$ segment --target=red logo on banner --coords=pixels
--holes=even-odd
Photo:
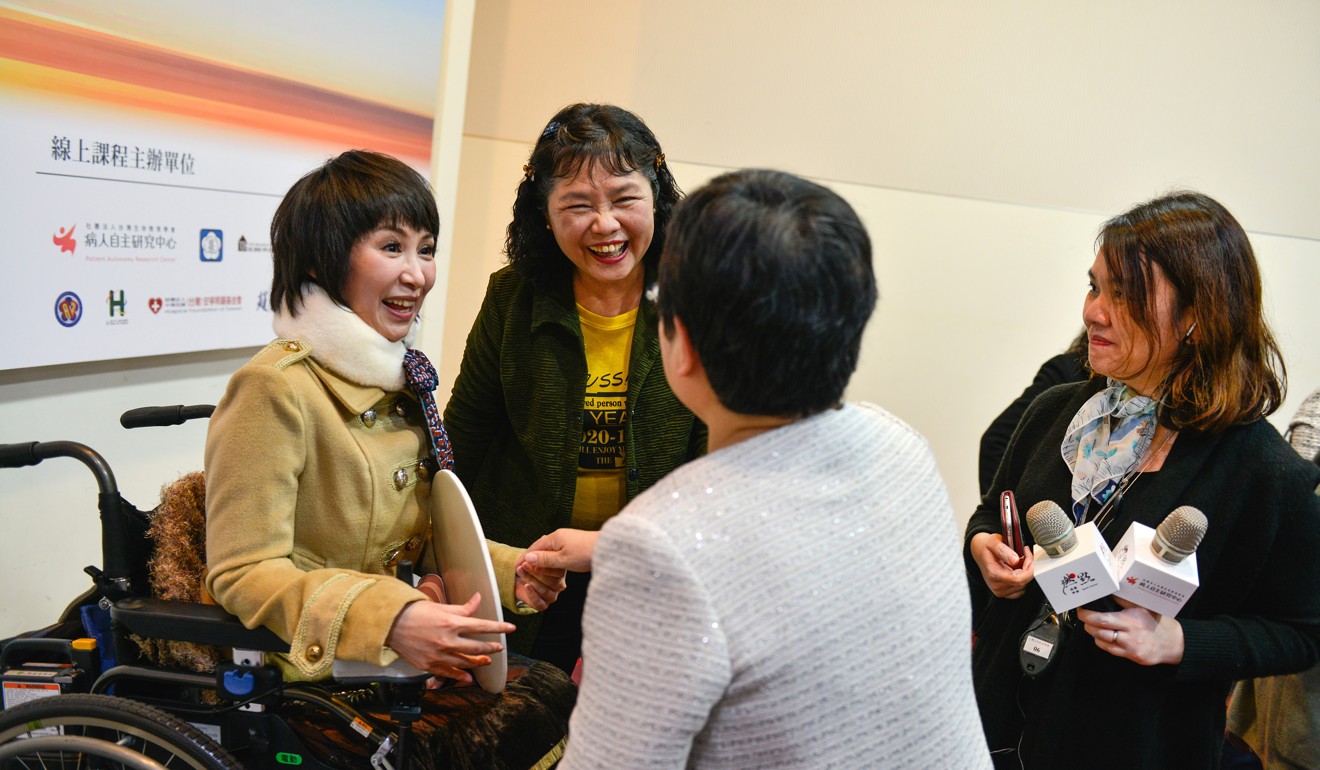
[[[73,236],[76,225],[72,225],[67,231],[63,228],[59,229],[57,235],[53,236],[53,243],[60,247],[60,252],[74,253],[76,246],[76,242]]]
[[[161,298],[150,298],[148,301],[149,308],[153,314],[158,314],[164,304]]]

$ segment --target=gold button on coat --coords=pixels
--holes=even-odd
[[[361,414],[360,418],[365,427],[372,428],[375,424],[377,420],[377,412],[373,409],[369,409]]]
[[[304,656],[309,663],[316,663],[323,657],[323,650],[321,645],[315,643],[308,646],[305,651]]]
[[[290,341],[285,343],[284,349],[289,352],[299,352],[302,348],[301,344],[295,341]]]
[[[401,468],[395,471],[393,475],[393,483],[396,489],[401,490],[408,484],[408,474],[406,470]]]

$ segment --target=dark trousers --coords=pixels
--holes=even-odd
[[[581,621],[591,573],[568,572],[567,577],[567,588],[560,593],[556,601],[542,615],[538,637],[530,652],[532,658],[548,662],[571,674],[577,661],[581,657],[582,635]]]

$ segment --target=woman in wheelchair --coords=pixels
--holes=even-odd
[[[512,624],[474,617],[481,595],[457,604],[440,604],[392,574],[401,560],[427,563],[430,478],[453,461],[434,396],[436,373],[423,354],[411,348],[423,300],[434,284],[438,211],[427,182],[408,166],[388,156],[351,150],[303,177],[287,193],[272,219],[274,329],[279,337],[234,374],[212,417],[206,445],[207,572],[205,586],[214,599],[249,627],[266,626],[291,645],[281,664],[288,679],[326,679],[335,659],[388,665],[399,657],[437,677],[471,683],[470,669],[487,663],[501,645],[472,636],[512,632]],[[513,757],[534,757],[526,766],[555,761],[574,696],[571,683],[551,666],[524,661],[510,666],[510,686],[498,696],[470,687],[428,690],[418,731],[423,756],[434,738],[426,725],[478,732],[492,759],[467,758],[472,766],[516,766]],[[521,574],[513,568],[522,549],[489,543],[503,605],[514,613],[544,610],[564,587],[563,575]],[[462,698],[444,697],[459,688]]]

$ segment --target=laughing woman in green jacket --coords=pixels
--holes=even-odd
[[[661,368],[654,306],[642,298],[663,247],[665,226],[681,194],[653,134],[638,116],[612,105],[575,104],[556,113],[539,136],[518,187],[506,243],[509,266],[494,274],[467,342],[460,372],[443,418],[454,447],[455,469],[470,493],[489,538],[523,547],[564,527],[592,533],[636,495],[703,449],[704,429],[670,391]],[[580,614],[589,574],[571,575],[568,588],[547,613],[519,618],[520,632],[510,639],[511,647],[570,670],[580,653]],[[514,564],[504,564],[497,571],[513,571]]]

